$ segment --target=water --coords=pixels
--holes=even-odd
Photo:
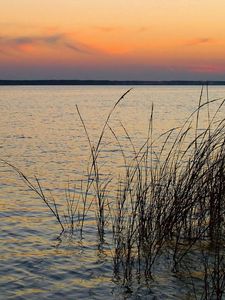
[[[0,167],[0,220],[1,224],[0,239],[0,299],[71,299],[183,299],[188,299],[188,293],[183,282],[172,273],[166,273],[164,264],[160,265],[157,279],[148,286],[144,281],[133,285],[133,290],[128,294],[113,277],[112,258],[110,241],[104,245],[100,244],[96,229],[95,213],[90,212],[85,223],[84,238],[81,242],[76,234],[72,237],[65,234],[59,238],[60,228],[44,203],[26,187],[11,168],[1,162]],[[107,86],[43,87],[39,86],[19,87],[0,87],[0,157],[19,168],[28,176],[37,175],[44,187],[50,189],[57,202],[61,211],[63,211],[65,202],[65,191],[69,181],[71,185],[79,184],[79,180],[85,176],[90,154],[88,143],[76,109],[77,104],[87,127],[91,141],[96,141],[108,113],[114,104],[129,87],[119,86]],[[138,86],[133,89],[118,106],[111,117],[109,124],[125,147],[128,155],[133,151],[120,122],[125,126],[135,145],[140,147],[147,135],[148,121],[152,103],[154,103],[154,130],[155,136],[182,123],[198,104],[201,87],[177,86],[170,87],[162,86],[142,87]],[[113,173],[117,177],[123,164],[117,142],[107,128],[100,157],[103,172],[108,176]],[[210,87],[209,92],[210,99],[225,97],[225,87]]]

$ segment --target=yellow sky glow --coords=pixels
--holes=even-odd
[[[62,71],[61,76],[79,78],[78,70],[85,70],[84,79],[92,78],[94,73],[97,80],[104,75],[110,79],[117,78],[117,66],[125,77],[120,79],[164,79],[171,75],[173,79],[180,76],[187,78],[205,76],[221,79],[225,72],[225,27],[224,22],[225,0],[161,0],[157,1],[153,0],[108,1],[98,0],[46,0],[41,2],[34,0],[10,0],[1,2],[0,21],[0,65],[2,72],[1,77],[8,76],[16,67],[18,72],[18,66],[29,69],[31,76],[35,77],[35,66],[39,66],[39,78],[41,74],[41,66],[43,65],[43,78],[46,71],[46,64],[49,68],[49,76],[53,77],[58,64],[58,72]],[[155,70],[159,71],[160,78],[154,78]],[[21,71],[18,76],[22,78],[28,74]],[[70,65],[70,73],[65,72]],[[73,66],[75,74],[71,72]],[[136,78],[138,74],[142,78]],[[141,70],[145,71],[141,75]],[[32,76],[32,67],[34,71]]]

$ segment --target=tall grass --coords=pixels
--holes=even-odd
[[[101,242],[104,242],[105,230],[111,228],[112,236],[113,269],[115,277],[126,287],[130,287],[134,277],[143,277],[147,280],[154,279],[154,270],[161,257],[167,254],[171,259],[171,270],[178,274],[187,264],[188,257],[194,253],[200,257],[200,263],[202,290],[200,294],[196,292],[194,280],[192,282],[194,297],[202,299],[222,299],[225,287],[224,235],[225,231],[224,215],[225,211],[225,118],[219,119],[219,113],[225,101],[221,99],[208,100],[208,88],[206,102],[203,101],[203,88],[199,100],[198,106],[185,121],[182,126],[170,129],[156,139],[153,138],[154,108],[152,104],[149,120],[149,125],[145,142],[139,148],[135,147],[131,137],[125,127],[121,125],[132,149],[133,157],[128,159],[126,155],[126,147],[121,143],[120,138],[109,123],[111,117],[117,107],[130,90],[122,95],[109,112],[96,143],[92,143],[88,130],[78,106],[76,108],[86,136],[90,151],[90,164],[88,170],[88,180],[80,184],[81,194],[79,198],[76,193],[71,194],[68,187],[66,194],[66,212],[63,216],[59,213],[56,201],[46,196],[38,178],[34,179],[36,185],[12,164],[6,163],[16,171],[28,187],[40,197],[60,225],[62,232],[69,230],[72,235],[76,226],[82,238],[85,219],[91,208],[95,205],[97,230]],[[120,174],[116,193],[114,193],[114,201],[110,201],[107,192],[110,188],[111,178],[104,179],[99,171],[99,160],[102,142],[106,132],[114,137],[124,162],[124,173]],[[207,109],[207,123],[203,129],[200,121],[201,113]],[[194,270],[189,265],[186,280],[193,278]],[[210,108],[213,102],[218,103],[216,112],[212,115]]]

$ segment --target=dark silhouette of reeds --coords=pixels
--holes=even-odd
[[[63,219],[60,214],[55,200],[46,197],[39,180],[35,177],[36,185],[12,164],[6,163],[16,171],[28,187],[38,195],[47,206],[61,227],[62,231],[69,230],[73,234],[76,225],[79,229],[82,238],[86,217],[91,207],[95,204],[96,210],[97,229],[101,243],[104,243],[105,228],[112,228],[112,246],[114,270],[115,277],[125,286],[130,288],[133,277],[145,276],[146,280],[154,279],[154,270],[160,258],[167,253],[171,258],[171,270],[178,273],[185,264],[191,252],[201,253],[201,267],[203,288],[200,294],[194,288],[193,293],[197,299],[222,299],[225,287],[224,235],[225,231],[224,215],[225,211],[225,118],[219,119],[218,114],[223,106],[225,100],[221,99],[209,100],[208,93],[207,87],[207,100],[203,103],[203,88],[201,92],[198,107],[185,121],[181,127],[173,128],[164,133],[157,139],[153,139],[154,109],[153,104],[151,109],[146,140],[138,149],[134,146],[132,139],[125,127],[121,125],[132,149],[133,155],[132,159],[127,159],[125,148],[121,142],[119,137],[109,123],[112,114],[119,104],[130,90],[123,94],[109,112],[96,143],[92,143],[84,120],[78,107],[76,108],[85,133],[90,150],[90,163],[86,181],[81,183],[81,195],[80,199],[74,191],[72,196],[67,187],[66,202],[67,211]],[[110,187],[112,178],[101,178],[99,163],[102,142],[107,130],[112,134],[120,150],[124,163],[124,174],[120,175],[113,201],[109,201],[107,191]],[[207,112],[207,125],[200,131],[200,117],[205,108]],[[219,103],[216,112],[212,115],[210,108],[211,103]],[[186,279],[192,278],[192,270],[189,266],[189,271]]]

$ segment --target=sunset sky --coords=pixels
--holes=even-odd
[[[0,0],[0,79],[76,79],[161,80],[191,79],[204,80],[225,80],[225,0],[112,0],[8,0]]]

